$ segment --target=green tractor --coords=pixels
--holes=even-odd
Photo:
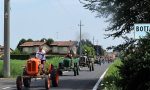
[[[68,55],[65,57],[64,58],[62,61],[63,62],[60,62],[58,66],[59,66],[58,69],[59,67],[58,71],[59,69],[59,75],[62,76],[63,75],[63,71],[73,71],[74,72],[74,76],[79,75],[79,59],[77,58],[75,59],[71,57],[73,56]]]

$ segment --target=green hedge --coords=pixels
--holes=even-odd
[[[30,58],[30,55],[10,55],[10,58],[13,59],[26,60]]]

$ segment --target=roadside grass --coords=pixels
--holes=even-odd
[[[121,88],[117,86],[117,84],[119,80],[120,79],[121,79],[119,75],[118,69],[117,66],[120,66],[122,63],[120,59],[116,59],[114,62],[114,64],[113,62],[111,66],[110,64],[110,66],[104,77],[104,78],[100,84],[98,90],[121,90]]]
[[[26,60],[10,60],[10,68],[11,72],[9,73],[11,73],[11,77],[15,77],[19,75],[22,75],[23,67],[24,66],[26,65]],[[58,67],[58,63],[61,62],[59,61],[63,59],[60,57],[54,57],[50,59],[47,59],[46,64],[47,67],[49,64],[52,64],[56,67]],[[0,60],[0,78],[4,77],[3,76],[3,71],[2,73],[3,69],[2,71],[3,67],[3,60]]]

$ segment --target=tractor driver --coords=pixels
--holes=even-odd
[[[44,67],[46,60],[45,54],[46,54],[45,50],[42,49],[44,48],[40,46],[38,51],[36,53],[36,58],[40,59],[41,61],[42,67],[44,71]]]

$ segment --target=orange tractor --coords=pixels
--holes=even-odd
[[[34,78],[41,78],[45,80],[45,86],[46,90],[49,90],[52,82],[52,86],[57,87],[58,85],[59,78],[59,74],[57,70],[56,70],[52,64],[51,63],[47,69],[43,69],[43,64],[41,64],[41,60],[40,60],[37,58],[29,58],[31,59],[27,60],[27,63],[23,70],[23,74],[22,76],[18,76],[16,80],[16,84],[17,90],[21,90],[23,89],[22,85],[24,85],[24,87],[29,88],[31,83],[31,79]]]

